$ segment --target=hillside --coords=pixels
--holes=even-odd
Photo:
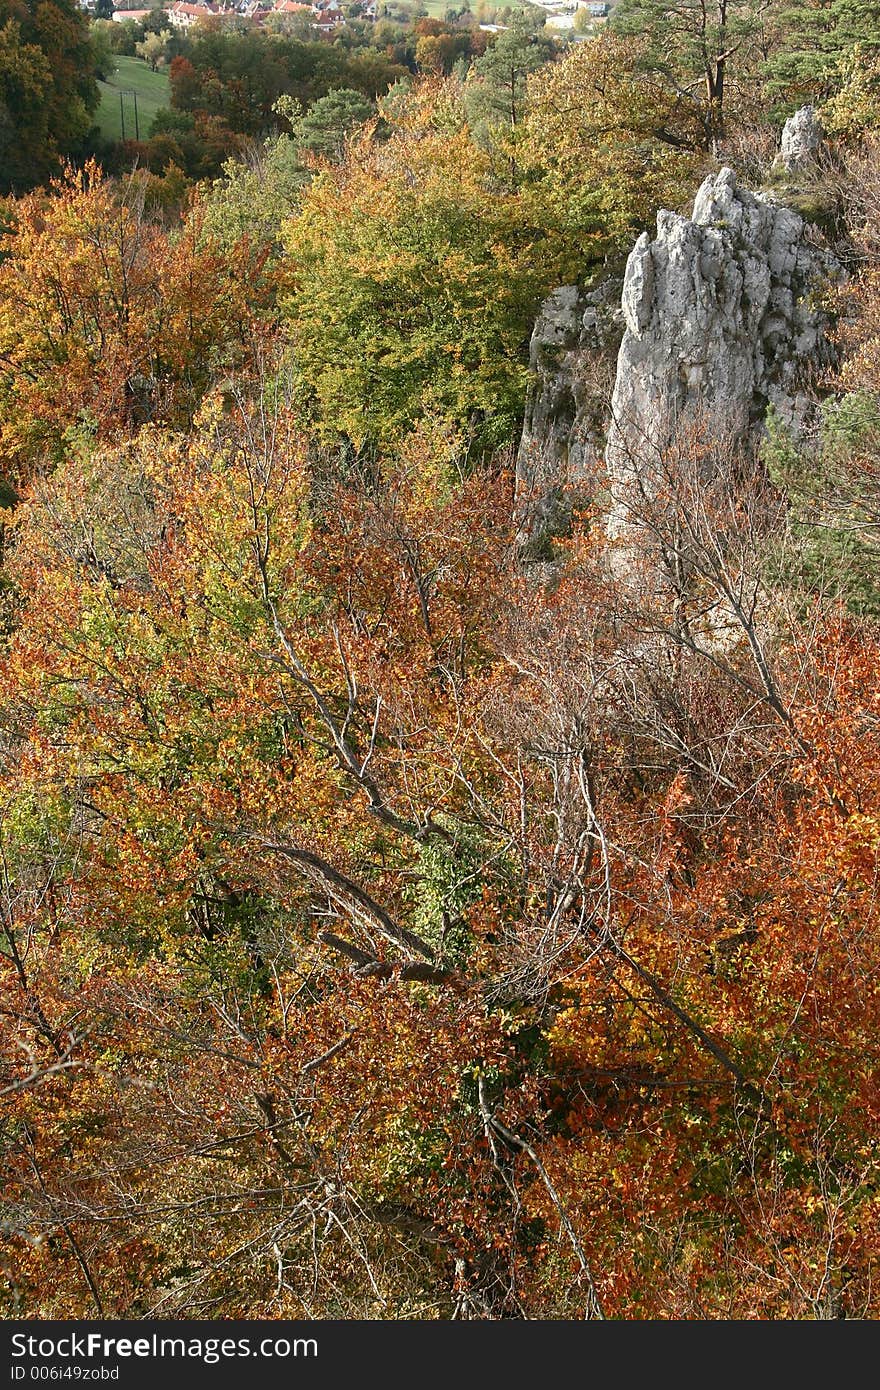
[[[102,136],[107,140],[134,139],[146,139],[150,136],[153,119],[157,112],[168,107],[170,94],[168,74],[165,70],[151,71],[147,63],[139,58],[120,55],[116,58],[116,70],[107,80],[100,82],[101,102],[96,116]]]
[[[139,83],[140,141],[89,146],[89,103],[37,42],[19,44],[8,119],[33,137],[25,164],[5,148],[0,289],[0,1088],[4,1182],[0,1312],[20,1320],[365,1322],[803,1321],[877,1318],[880,1235],[880,45],[874,0],[781,8],[620,0],[602,30],[566,44],[524,8],[491,33],[468,11],[412,19],[348,12],[223,18],[156,36],[157,76],[137,58],[144,26],[115,31],[64,9],[71,45],[118,46],[120,69],[101,99],[108,136],[115,92]]]

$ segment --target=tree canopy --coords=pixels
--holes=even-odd
[[[0,192],[22,191],[39,184],[58,171],[61,159],[82,151],[99,98],[85,14],[73,0],[2,0],[0,7]]]
[[[755,168],[777,131],[749,102],[769,88],[755,11],[741,11],[743,44],[726,66],[723,124],[691,45],[652,61],[659,32],[605,31],[539,62],[544,40],[513,26],[483,53],[465,18],[427,23],[409,46],[466,32],[469,42],[422,48],[426,68],[386,85],[397,58],[360,54],[291,37],[201,34],[172,60],[176,105],[158,122],[164,162],[112,176],[87,159],[5,199],[0,226],[0,1147],[4,1175],[0,1313],[30,1319],[791,1320],[877,1317],[880,1023],[880,155],[871,64],[850,54],[820,113],[836,137],[800,194],[822,193],[835,246],[851,272],[832,289],[834,361],[803,390],[800,433],[770,411],[761,440],[683,416],[626,488],[609,478],[601,438],[583,446],[552,555],[528,555],[514,461],[530,379],[528,334],[548,290],[571,284],[609,296],[636,235],[692,193],[717,141]],[[0,80],[34,121],[50,173],[59,157],[52,60],[26,29],[23,9],[0,25]],[[562,329],[545,354],[584,378],[610,371]],[[206,184],[193,187],[176,158],[185,142]],[[792,192],[765,160],[765,197]]]

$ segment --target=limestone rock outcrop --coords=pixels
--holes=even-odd
[[[790,174],[807,171],[816,164],[823,142],[823,133],[821,123],[813,105],[806,105],[794,113],[784,124],[776,166]]]
[[[803,427],[811,405],[804,386],[832,359],[821,291],[840,271],[832,256],[809,241],[801,215],[763,195],[741,189],[732,170],[726,168],[707,178],[699,189],[690,219],[667,210],[658,213],[656,237],[640,236],[627,262],[622,298],[625,330],[619,351],[605,458],[612,482],[624,480],[656,450],[664,448],[684,422],[699,420],[716,434],[740,438],[759,429],[771,404],[795,431]]]
[[[656,237],[642,233],[629,256],[623,282],[609,280],[587,292],[572,285],[555,290],[543,305],[532,335],[530,353],[533,380],[517,462],[520,545],[536,559],[551,558],[546,541],[565,530],[573,491],[595,485],[595,461],[604,455],[611,492],[620,500],[634,477],[644,484],[657,457],[682,427],[695,426],[719,438],[758,439],[770,405],[796,435],[808,429],[814,407],[809,388],[833,358],[824,293],[843,274],[837,260],[814,238],[800,214],[771,195],[742,189],[730,168],[707,177],[697,193],[690,218],[667,210],[658,213]],[[805,116],[793,128],[803,135],[802,148],[812,147]],[[786,145],[793,157],[798,146],[793,134]]]
[[[597,457],[601,456],[606,433],[608,402],[613,384],[613,365],[624,328],[620,299],[621,280],[608,280],[586,292],[575,285],[556,288],[544,303],[535,324],[530,343],[531,388],[528,396],[524,427],[517,458],[517,484],[521,544],[541,549],[544,539],[565,529],[573,489],[587,480]]]

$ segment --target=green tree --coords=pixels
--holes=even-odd
[[[136,50],[136,44],[144,37],[144,28],[141,24],[131,20],[119,21],[107,21],[111,44],[114,53],[129,56],[135,56]],[[100,21],[101,25],[106,21]]]
[[[373,113],[373,106],[362,94],[349,88],[340,88],[333,90],[319,100],[301,117],[294,130],[295,143],[303,150],[339,161],[342,157],[346,139],[354,128],[368,120]]]
[[[22,191],[44,181],[57,170],[63,158],[80,153],[100,98],[86,16],[72,0],[0,0],[0,32],[3,36],[0,57],[0,191]]]
[[[50,146],[48,124],[48,101],[52,86],[52,76],[48,58],[38,46],[23,42],[20,26],[10,19],[0,29],[0,182],[6,190],[20,190],[27,187],[32,178],[35,164],[45,168]]]
[[[609,21],[616,33],[638,39],[644,45],[639,64],[655,78],[660,77],[680,101],[692,107],[702,127],[704,148],[715,153],[724,131],[732,96],[736,95],[746,77],[756,75],[766,0],[620,0]]]
[[[490,128],[500,126],[513,129],[520,123],[525,108],[528,76],[550,59],[556,49],[553,40],[542,32],[526,14],[513,12],[510,19],[510,27],[499,35],[482,56],[474,63],[467,89],[467,104],[471,119]]]
[[[166,29],[158,33],[152,32],[146,34],[144,40],[136,45],[136,53],[146,61],[153,72],[167,63],[169,55],[169,46],[174,37],[171,30]]]
[[[93,23],[90,29],[90,41],[95,74],[100,80],[107,80],[116,69],[115,53],[112,30],[120,27],[108,20],[100,19]]]
[[[294,290],[285,302],[299,377],[312,403],[317,430],[328,440],[346,436],[358,446],[389,446],[424,416],[440,417],[478,452],[508,439],[522,410],[526,381],[523,348],[536,307],[558,274],[551,257],[533,253],[531,233],[520,225],[517,201],[492,187],[490,162],[462,132],[400,134],[374,152],[360,147],[340,168],[320,173],[304,192],[301,210],[285,230]]]
[[[874,393],[863,391],[849,394],[824,407],[818,438],[811,444],[797,444],[772,410],[767,421],[768,434],[763,446],[763,457],[773,482],[785,492],[789,506],[787,536],[773,557],[783,580],[834,600],[843,600],[854,612],[880,616],[880,400]]]
[[[167,17],[164,7],[158,6],[145,16],[141,22],[144,33],[159,32],[167,27]]]
[[[206,217],[208,227],[224,246],[230,246],[246,235],[271,247],[274,255],[279,255],[282,248],[282,226],[296,208],[300,193],[310,177],[301,160],[299,147],[290,135],[279,135],[271,138],[247,159],[230,159],[224,163],[221,177],[214,181],[207,199]]]
[[[841,85],[834,95],[823,104],[821,112],[822,125],[826,131],[834,135],[859,138],[866,132],[880,130],[880,47],[866,48],[857,43],[842,61],[840,68]]]
[[[592,34],[594,27],[594,21],[586,5],[580,5],[575,13],[573,21],[573,29],[576,34],[583,35],[588,35]]]
[[[847,70],[854,50],[859,48],[862,65],[880,55],[880,2],[876,0],[802,0],[793,0],[778,15],[772,53],[765,64],[769,90],[790,108],[800,104],[806,98],[822,101],[836,93],[845,82]]]
[[[282,34],[258,32],[232,33],[218,30],[200,32],[187,45],[186,55],[174,57],[170,70],[172,105],[181,110],[204,113],[223,122],[236,133],[260,137],[278,124],[276,103],[281,96],[291,96],[306,108],[335,88],[350,88],[372,100],[405,72],[383,54],[371,52],[348,53],[341,45],[302,41]]]
[[[590,42],[574,45],[555,63],[545,65],[529,78],[527,109],[513,143],[522,178],[520,195],[534,225],[542,226],[558,248],[566,279],[582,280],[589,266],[619,255],[631,245],[633,234],[650,225],[659,206],[676,207],[692,189],[702,164],[702,126],[691,104],[681,102],[660,75],[640,70],[643,51],[640,42],[606,32]]]

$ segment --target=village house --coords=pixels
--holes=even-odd
[[[312,7],[315,16],[312,24],[312,28],[322,33],[331,33],[340,28],[345,26],[346,21],[342,10],[338,8],[336,0],[314,0]]]
[[[167,21],[172,28],[186,32],[201,22],[211,20],[221,21],[236,19],[259,25],[269,16],[309,17],[312,28],[322,33],[331,33],[345,26],[346,20],[337,0],[314,0],[310,3],[299,0],[238,0],[237,4],[219,4],[212,0],[201,3],[191,3],[187,0],[178,0],[164,11]],[[132,20],[140,22],[155,11],[149,9],[115,10],[111,18],[118,22]],[[378,15],[378,0],[364,0],[360,7],[360,17],[375,20]]]
[[[237,18],[237,12],[232,6],[221,6],[215,3],[193,4],[180,1],[167,9],[166,13],[169,24],[174,28],[188,31],[197,24],[208,20]]]
[[[314,9],[311,3],[299,3],[299,0],[277,0],[269,13],[275,15],[289,15],[293,16],[314,13]]]
[[[273,7],[267,0],[241,0],[238,9],[239,17],[256,24],[262,23],[268,14],[272,13]]]

